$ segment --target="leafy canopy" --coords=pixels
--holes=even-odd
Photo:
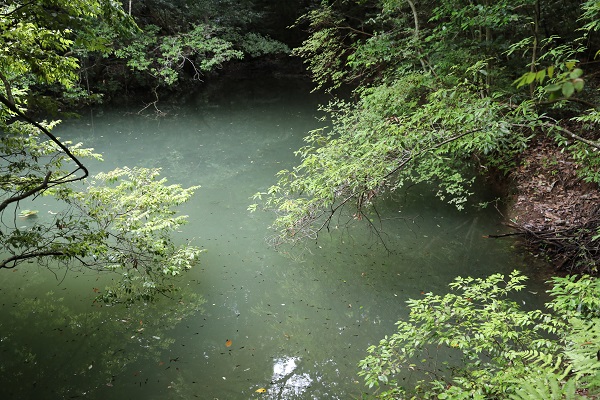
[[[324,1],[299,20],[297,24],[307,24],[310,35],[293,53],[303,57],[317,87],[331,90],[346,84],[355,85],[351,100],[335,100],[325,107],[327,125],[308,134],[305,146],[295,153],[300,159],[296,168],[279,172],[277,182],[265,193],[256,193],[255,199],[264,199],[264,207],[277,214],[273,226],[277,244],[313,238],[329,226],[335,214],[370,222],[377,217],[376,200],[385,194],[423,182],[431,184],[440,199],[462,208],[467,204],[475,178],[495,170],[509,175],[519,161],[519,156],[534,138],[548,136],[555,138],[579,164],[578,171],[587,182],[598,183],[599,141],[593,130],[599,122],[594,103],[579,97],[587,94],[583,67],[575,58],[584,55],[583,38],[596,27],[591,21],[599,10],[590,1],[583,4],[542,3],[531,0],[473,1],[451,0],[421,2],[380,0],[356,2]],[[549,16],[558,13],[576,16],[566,25],[558,25]],[[582,106],[576,115],[560,121],[562,111]],[[574,122],[585,123],[586,131],[576,132],[566,127]]]
[[[0,217],[3,223],[0,233],[1,254],[0,269],[15,268],[33,259],[52,268],[57,265],[70,268],[82,267],[105,271],[118,271],[122,278],[116,286],[100,293],[106,301],[120,301],[151,300],[156,294],[169,292],[175,289],[170,279],[189,269],[197,260],[201,250],[193,246],[175,246],[171,234],[185,223],[186,217],[177,215],[174,208],[189,199],[197,187],[184,189],[178,185],[167,185],[165,179],[158,179],[159,170],[123,168],[91,178],[81,158],[101,156],[81,144],[62,141],[51,132],[60,121],[37,121],[31,117],[30,102],[41,97],[39,89],[55,85],[68,89],[78,85],[79,60],[75,56],[82,47],[90,51],[106,49],[110,42],[93,36],[93,23],[102,20],[101,27],[114,27],[114,32],[119,32],[123,25],[133,27],[119,5],[111,0],[83,1],[46,0],[37,2],[9,1],[0,6],[0,80],[3,84],[0,88]],[[61,211],[54,214],[50,222],[40,222],[33,211],[21,212],[21,202],[33,200],[40,196],[52,196],[62,204]],[[23,227],[19,216],[29,220]]]
[[[219,69],[228,61],[279,53],[286,54],[289,50],[286,45],[252,28],[262,18],[261,13],[255,11],[251,1],[189,1],[185,0],[171,1],[153,0],[141,2],[133,2],[129,12],[139,28],[126,34],[113,35],[112,52],[104,71],[97,64],[93,70],[103,78],[96,77],[102,90],[121,91],[130,86],[139,86],[152,89],[157,99],[159,95],[158,91],[175,87],[182,82],[201,80],[205,74]],[[118,68],[123,62],[127,68]],[[110,75],[105,72],[110,69]]]

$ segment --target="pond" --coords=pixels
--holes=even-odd
[[[293,155],[307,131],[321,126],[318,104],[328,100],[326,96],[310,93],[310,84],[297,79],[249,77],[208,84],[200,93],[157,105],[167,114],[159,119],[137,111],[145,106],[141,103],[119,108],[91,109],[78,120],[66,121],[55,132],[64,139],[82,141],[104,155],[104,162],[88,162],[92,174],[122,166],[160,167],[170,182],[201,186],[192,200],[181,208],[190,218],[177,240],[189,240],[206,250],[199,265],[181,280],[181,297],[126,308],[102,306],[92,300],[112,276],[86,271],[49,270],[30,264],[0,274],[0,371],[2,375],[1,399],[47,399],[70,398],[109,399],[139,398],[144,399],[358,399],[367,390],[356,374],[367,347],[394,330],[394,322],[407,315],[406,300],[430,291],[443,293],[455,276],[481,276],[518,269],[531,274],[511,240],[483,239],[484,235],[501,231],[500,217],[494,207],[470,208],[461,212],[436,200],[426,186],[420,186],[387,199],[379,205],[386,248],[367,224],[355,222],[349,226],[342,222],[317,240],[294,248],[273,249],[268,242],[273,214],[247,211],[252,195],[273,185],[276,172],[298,162]],[[526,304],[539,304],[543,283],[535,278],[521,300]],[[41,220],[57,206],[42,198],[33,202]]]

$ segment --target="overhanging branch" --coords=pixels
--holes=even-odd
[[[14,196],[7,199],[3,201],[0,205],[0,213],[10,204],[24,199],[48,188],[48,184],[52,173],[49,171],[46,175],[44,179],[41,184],[19,195]]]
[[[573,139],[588,145],[595,148],[596,149],[600,150],[600,142],[596,142],[586,139],[563,127],[557,125],[556,127],[562,132],[566,133],[567,135]]]
[[[593,141],[582,137],[578,135],[564,127],[559,125],[555,120],[553,123],[544,123],[540,126],[548,128],[556,129],[564,133],[571,138],[575,140],[588,145],[596,149],[600,150],[600,141]],[[511,124],[515,126],[527,128],[531,128],[531,126],[523,124]],[[549,117],[545,119],[550,119]]]
[[[63,256],[67,254],[59,251],[41,251],[32,253],[15,255],[5,259],[0,263],[0,269],[11,269],[15,267],[20,261],[24,261],[29,259],[42,257],[55,256]]]
[[[43,126],[20,111],[14,101],[9,83],[4,76],[0,74],[0,79],[4,84],[6,92],[6,96],[0,93],[0,102],[16,115],[37,128],[62,150],[69,158],[75,162],[77,168],[70,173],[56,180],[49,181],[52,174],[49,170],[41,184],[19,195],[14,196],[4,201],[0,206],[0,212],[4,210],[7,205],[25,198],[47,189],[50,183],[55,184],[63,184],[82,180],[89,176],[88,170],[78,158],[55,136]],[[80,176],[74,176],[80,169],[84,173]]]
[[[316,235],[324,229],[328,227],[332,220],[335,214],[352,200],[360,196],[365,192],[364,188],[357,188],[350,191],[340,194],[329,207],[329,210],[321,210],[316,216],[312,216],[305,220],[300,224],[287,230],[293,232],[292,236],[296,238],[302,238],[306,235],[298,235],[298,232],[302,232],[307,231],[319,218],[324,217],[324,220],[316,227],[311,232]],[[394,169],[381,178],[382,183],[413,160],[425,154],[468,135],[484,130],[485,126],[481,128],[473,129],[453,136],[419,151],[412,152],[407,149],[401,156],[399,162]],[[362,206],[358,205],[360,215],[366,216],[362,211]],[[372,221],[367,221],[374,227]],[[339,200],[342,195],[345,197]]]

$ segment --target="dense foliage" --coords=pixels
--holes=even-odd
[[[484,279],[458,278],[450,285],[452,292],[443,296],[427,293],[423,299],[408,301],[410,315],[408,320],[398,322],[398,331],[367,350],[370,355],[360,362],[361,373],[369,387],[381,387],[378,398],[500,399],[578,399],[600,393],[600,362],[597,345],[600,334],[600,283],[589,276],[554,279],[553,299],[548,305],[550,313],[538,310],[526,311],[510,296],[526,287],[523,283],[526,278],[515,271],[508,277],[498,274]]]
[[[177,246],[170,235],[187,220],[174,211],[198,189],[167,184],[156,169],[123,168],[91,177],[83,159],[102,157],[81,144],[63,141],[51,132],[60,121],[35,118],[42,113],[53,114],[73,102],[99,101],[105,93],[121,93],[140,88],[153,93],[156,111],[160,91],[198,80],[232,60],[288,52],[287,46],[270,37],[285,19],[273,21],[278,12],[288,17],[305,6],[312,6],[294,27],[308,29],[309,36],[292,54],[303,57],[318,89],[333,91],[348,84],[355,88],[351,96],[325,104],[329,126],[311,132],[298,153],[300,165],[280,172],[278,182],[265,193],[257,193],[276,214],[276,244],[317,237],[338,216],[374,223],[376,199],[422,181],[434,185],[439,198],[460,208],[467,206],[474,179],[491,171],[512,172],[522,152],[535,140],[550,139],[575,160],[581,181],[600,184],[599,112],[593,62],[599,50],[600,5],[597,1],[511,0],[337,0],[280,2],[224,0],[220,1],[8,0],[0,4],[0,241],[3,250],[0,269],[11,269],[34,260],[51,268],[88,268],[121,274],[118,284],[99,293],[106,302],[146,300],[175,290],[172,279],[192,267],[202,251],[195,246]],[[515,272],[508,277],[494,275],[486,279],[456,278],[450,294],[409,301],[410,318],[398,323],[398,331],[371,348],[360,369],[369,387],[380,387],[379,397],[458,398],[573,398],[598,394],[600,364],[598,352],[600,287],[590,276],[554,278],[548,311],[526,311],[508,296],[524,288],[522,276]],[[585,226],[587,242],[581,246],[588,257],[580,269],[596,273],[600,225]],[[49,220],[22,206],[41,196],[52,196],[61,205]]]
[[[77,104],[101,100],[104,95],[139,87],[154,94],[154,100],[146,106],[156,105],[161,91],[176,87],[181,80],[199,80],[205,74],[221,67],[228,60],[287,52],[287,46],[251,29],[258,24],[262,16],[251,1],[132,1],[120,3],[113,0],[50,0],[34,1],[11,0],[0,5],[0,153],[3,162],[0,168],[0,209],[3,224],[0,240],[3,250],[0,268],[11,268],[35,260],[46,265],[80,266],[106,271],[121,271],[121,282],[101,293],[105,301],[151,299],[155,294],[173,290],[169,279],[192,267],[201,251],[193,246],[177,247],[170,236],[185,222],[186,216],[177,216],[174,207],[188,200],[197,187],[184,189],[158,178],[159,170],[125,168],[91,177],[83,159],[87,157],[102,158],[79,143],[70,143],[55,136],[51,131],[60,121],[39,121],[34,115],[57,115],[61,109]],[[28,209],[29,202],[40,196],[52,196],[62,204],[49,220],[37,217],[37,211]]]
[[[112,93],[151,87],[157,101],[160,92],[177,87],[181,81],[199,81],[208,73],[223,67],[227,61],[273,54],[284,54],[289,51],[286,45],[253,28],[263,19],[263,13],[256,11],[252,1],[199,1],[181,0],[173,1],[153,0],[149,1],[136,1],[128,3],[128,12],[138,28],[125,34],[113,31],[97,32],[111,38],[111,50],[102,57],[96,52],[81,51],[82,55],[88,64],[85,69],[86,84],[103,93]]]
[[[265,206],[277,212],[275,243],[292,242],[316,235],[329,226],[333,216],[345,210],[346,216],[369,221],[376,217],[375,200],[385,194],[421,182],[433,183],[440,199],[464,208],[469,196],[474,177],[495,171],[507,174],[515,169],[522,151],[534,141],[547,138],[571,153],[582,180],[598,184],[599,144],[596,128],[598,120],[595,84],[592,71],[598,6],[595,2],[559,2],[534,0],[472,1],[450,0],[442,1],[382,0],[378,1],[325,1],[297,22],[308,25],[310,36],[294,53],[304,58],[318,88],[329,90],[348,84],[356,86],[351,100],[336,100],[323,107],[329,114],[328,125],[306,136],[307,145],[295,154],[302,159],[296,168],[279,172],[279,181],[265,193],[257,193],[256,198],[267,196]],[[566,23],[557,23],[553,15],[569,16]],[[592,263],[581,270],[596,271],[596,265]]]
[[[499,1],[324,0],[296,22],[308,28],[310,37],[292,52],[304,59],[318,89],[330,91],[349,85],[355,87],[350,98],[334,100],[325,106],[328,126],[312,131],[305,139],[306,145],[297,151],[299,166],[279,173],[277,183],[266,192],[254,195],[276,214],[274,244],[295,243],[350,220],[363,220],[376,230],[377,199],[423,181],[436,188],[437,197],[460,208],[467,207],[475,178],[484,176],[515,173],[524,151],[537,142],[553,143],[574,161],[579,179],[597,190],[600,152],[598,101],[594,59],[600,46],[596,36],[600,6],[597,1],[503,0]],[[523,290],[524,277],[515,272],[509,277],[494,275],[486,279],[459,278],[450,286],[454,291],[446,296],[427,295],[422,299],[409,301],[410,319],[398,322],[398,331],[369,349],[369,354],[360,364],[362,376],[379,398],[496,398],[535,399],[595,397],[599,391],[598,315],[599,281],[589,276],[553,279],[551,292],[555,297],[546,310],[524,311],[513,298],[513,292]],[[571,264],[578,270],[597,274],[599,261],[600,218],[592,214],[583,225],[566,227],[562,236],[550,229],[546,237],[577,249]]]
[[[175,87],[182,80],[200,80],[203,75],[220,67],[229,60],[287,52],[287,47],[258,31],[252,31],[262,16],[251,1],[132,1],[120,3],[113,0],[56,0],[30,1],[10,0],[0,7],[0,126],[1,138],[0,195],[3,226],[0,238],[3,250],[0,268],[12,268],[34,259],[46,265],[80,266],[106,271],[121,271],[122,277],[119,283],[101,294],[106,301],[150,300],[155,294],[173,290],[170,278],[190,268],[196,262],[201,250],[192,246],[177,247],[170,236],[185,222],[186,216],[177,216],[174,207],[188,200],[197,187],[184,189],[158,178],[159,170],[121,169],[91,177],[82,158],[100,156],[81,144],[62,141],[51,132],[60,121],[38,121],[33,114],[53,114],[76,103],[99,101],[104,95],[139,87],[155,95],[147,106],[154,105],[156,112],[160,92]],[[40,196],[52,196],[63,204],[50,220],[37,217],[36,211],[21,206]],[[85,188],[78,187],[77,182],[84,182]]]
[[[86,95],[77,88],[80,64],[76,50],[83,48],[96,51],[108,51],[109,38],[98,35],[94,27],[110,28],[117,33],[128,27],[133,29],[134,24],[113,1],[74,1],[8,2],[0,8],[1,40],[0,79],[3,84],[0,90],[0,153],[3,161],[0,170],[0,210],[3,224],[0,239],[2,254],[1,269],[13,268],[35,260],[50,267],[57,265],[92,268],[103,271],[119,271],[123,278],[117,286],[101,293],[106,301],[132,301],[142,298],[148,300],[157,294],[173,290],[168,278],[187,270],[195,263],[201,250],[192,246],[176,247],[170,234],[185,222],[185,216],[177,216],[174,207],[189,199],[196,187],[184,189],[177,185],[166,185],[166,181],[157,178],[158,170],[120,169],[91,178],[82,158],[100,156],[81,144],[62,141],[51,132],[60,121],[36,121],[31,114],[31,104],[40,104],[44,88],[62,87],[67,97]],[[23,209],[22,204],[40,196],[52,196],[62,204],[50,219],[37,217],[35,210]]]

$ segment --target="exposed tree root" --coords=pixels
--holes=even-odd
[[[596,238],[600,229],[600,207],[597,213],[585,223],[577,226],[561,229],[548,228],[543,230],[535,231],[519,225],[506,224],[516,230],[516,234],[523,234],[527,247],[542,250],[558,269],[570,273],[580,273],[597,274],[600,266],[600,238]]]
[[[516,188],[515,199],[510,212],[508,226],[513,229],[513,233],[495,236],[522,235],[526,246],[535,251],[541,251],[558,270],[570,273],[587,273],[598,274],[600,265],[600,238],[597,237],[600,231],[600,191],[596,185],[586,184],[577,175],[577,165],[549,139],[541,140],[526,151],[518,171],[513,177]]]

